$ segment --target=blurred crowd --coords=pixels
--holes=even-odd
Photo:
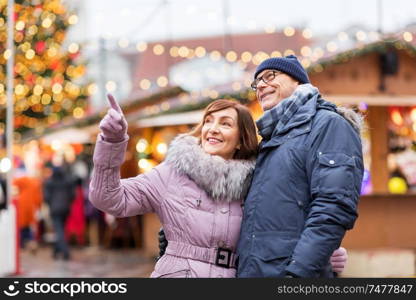
[[[55,165],[51,162],[46,163],[39,177],[31,176],[22,163],[15,169],[12,190],[12,197],[17,209],[17,220],[19,232],[20,247],[35,255],[40,247],[50,247],[51,256],[55,259],[71,260],[71,247],[131,247],[138,247],[140,237],[138,217],[122,219],[117,219],[98,210],[88,201],[88,190],[91,170],[91,166],[86,161],[78,160],[72,163],[64,163],[60,165]],[[0,209],[6,208],[7,190],[6,179],[0,176]]]

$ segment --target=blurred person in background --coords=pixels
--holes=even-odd
[[[74,176],[75,188],[75,196],[74,200],[71,205],[69,216],[66,223],[65,231],[65,235],[68,241],[74,241],[77,245],[81,246],[85,245],[86,229],[86,214],[85,210],[86,196],[85,198],[86,192],[85,190],[86,188],[89,174],[87,165],[82,159],[78,159],[70,165],[70,173]]]
[[[16,169],[15,176],[13,180],[13,185],[16,189],[17,216],[20,235],[20,244],[22,248],[26,248],[34,253],[35,253],[38,247],[38,243],[36,239],[37,233],[37,224],[39,212],[43,201],[42,185],[41,180],[35,177],[29,176],[23,164],[20,167]]]
[[[5,209],[6,209],[7,205],[7,184],[5,179],[3,176],[3,174],[0,174],[0,210]]]
[[[65,260],[70,260],[70,254],[69,247],[65,235],[65,224],[70,211],[71,204],[75,197],[75,183],[73,177],[61,166],[52,166],[52,174],[44,183],[44,198],[49,207],[49,213],[52,220],[52,224],[55,234],[55,240],[53,252],[53,258],[57,259],[61,257]]]
[[[84,205],[85,201],[84,197],[83,184],[81,177],[77,177],[75,180],[75,197],[71,205],[69,215],[65,225],[65,235],[67,240],[70,241],[73,237],[76,243],[76,244],[81,246],[85,244],[85,234],[86,220]]]

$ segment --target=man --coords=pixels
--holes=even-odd
[[[361,120],[354,112],[339,109],[334,105],[322,99],[317,88],[311,85],[306,71],[295,56],[291,55],[280,58],[270,58],[264,61],[257,67],[252,85],[265,114],[256,122],[262,139],[250,190],[244,203],[244,212],[240,238],[237,249],[238,257],[238,277],[331,277],[333,273],[329,264],[330,256],[340,245],[346,231],[352,228],[357,217],[357,206],[363,173],[363,165],[361,143],[359,131]]]
[[[58,259],[61,255],[64,260],[70,260],[70,250],[65,237],[65,224],[70,211],[71,205],[75,196],[75,184],[71,174],[68,174],[62,166],[54,166],[52,169],[52,174],[44,183],[44,198],[49,207],[49,213],[52,220],[53,228],[55,232],[56,238],[53,251],[53,258]]]

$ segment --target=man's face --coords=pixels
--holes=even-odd
[[[257,78],[261,78],[263,75],[267,82],[266,84],[264,80],[260,80],[257,85],[256,95],[259,102],[264,112],[272,108],[278,104],[284,99],[290,96],[295,90],[299,84],[295,79],[284,73],[266,69],[259,74],[258,74]],[[274,77],[269,74],[272,72],[276,73]],[[267,78],[271,78],[269,77],[273,78],[272,80],[268,81]]]

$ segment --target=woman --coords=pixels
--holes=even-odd
[[[128,138],[127,133],[127,123],[117,102],[109,95],[111,108],[100,124],[101,133],[98,137],[94,154],[94,168],[90,188],[90,200],[98,208],[117,217],[124,217],[153,212],[159,216],[169,243],[165,254],[157,263],[150,277],[235,277],[235,248],[239,235],[242,212],[242,201],[250,184],[251,174],[254,168],[257,148],[257,140],[255,124],[248,109],[237,102],[228,100],[218,100],[211,103],[206,109],[201,123],[189,134],[177,136],[172,142],[165,160],[149,172],[136,177],[120,180],[119,168],[123,161]]]

